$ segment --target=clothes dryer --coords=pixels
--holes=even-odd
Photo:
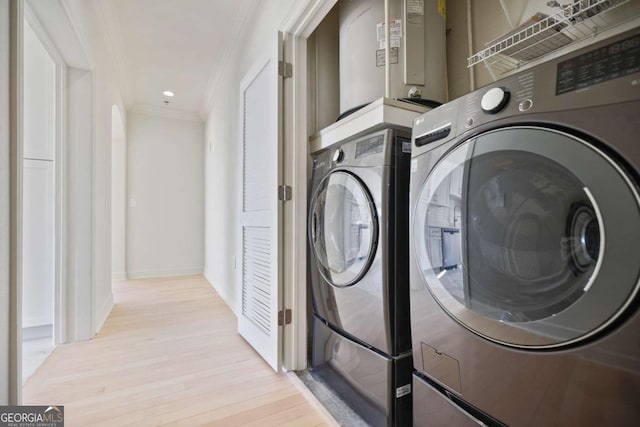
[[[411,339],[409,327],[408,252],[408,209],[410,142],[409,130],[388,128],[337,144],[314,156],[309,220],[310,270],[313,300],[313,367],[364,419],[374,425],[404,425],[411,420]]]
[[[635,29],[521,72],[451,102],[414,120],[411,174],[411,314],[414,362],[419,381],[414,381],[414,408],[428,406],[433,400],[418,397],[436,389],[452,404],[484,423],[517,426],[564,425],[634,425],[640,418],[640,314],[638,296],[640,272],[640,201],[638,188],[640,167],[640,29]],[[416,425],[429,424],[416,410]]]

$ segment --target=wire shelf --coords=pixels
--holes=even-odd
[[[492,75],[496,79],[495,72],[505,74],[530,62],[538,59],[562,47],[594,35],[601,31],[621,23],[621,16],[609,13],[614,9],[632,0],[576,0],[571,4],[562,6],[559,12],[549,16],[541,13],[535,15],[527,22],[509,33],[490,43],[487,48],[468,58],[468,68],[484,62]],[[622,14],[624,22],[635,17]]]

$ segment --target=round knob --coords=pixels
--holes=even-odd
[[[344,153],[342,149],[339,148],[335,150],[332,157],[333,162],[338,163],[342,161],[344,157]]]
[[[525,99],[519,103],[519,111],[524,112],[528,111],[533,105],[533,101],[530,99]]]
[[[481,106],[483,111],[490,114],[494,114],[499,112],[505,107],[509,100],[510,94],[508,90],[504,88],[497,87],[489,90],[483,95],[481,102]]]

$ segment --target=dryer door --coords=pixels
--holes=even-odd
[[[318,268],[325,280],[333,286],[344,287],[355,284],[367,271],[374,257],[378,238],[378,223],[372,198],[362,182],[354,175],[348,172],[338,170],[327,175],[319,185],[312,200],[309,223],[309,236],[314,255],[317,260]]]
[[[465,327],[491,340],[516,347],[539,348],[557,347],[582,340],[602,330],[621,315],[637,293],[640,264],[640,212],[636,187],[619,165],[607,155],[585,140],[556,130],[532,127],[515,127],[491,131],[461,143],[440,160],[427,177],[418,198],[412,221],[412,238],[418,264],[428,289],[444,310]],[[452,252],[449,257],[457,262],[442,262]]]

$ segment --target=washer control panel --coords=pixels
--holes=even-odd
[[[332,161],[336,163],[340,163],[344,158],[344,153],[342,149],[338,148],[334,150],[332,157]]]
[[[458,125],[460,129],[471,129],[477,126],[507,115],[521,114],[534,112],[535,108],[536,81],[537,77],[535,70],[529,70],[504,79],[496,86],[477,90],[461,98],[461,108]]]
[[[490,89],[482,96],[481,103],[481,107],[483,111],[489,114],[494,114],[500,112],[507,104],[509,100],[510,96],[509,90],[503,87],[495,87]]]

